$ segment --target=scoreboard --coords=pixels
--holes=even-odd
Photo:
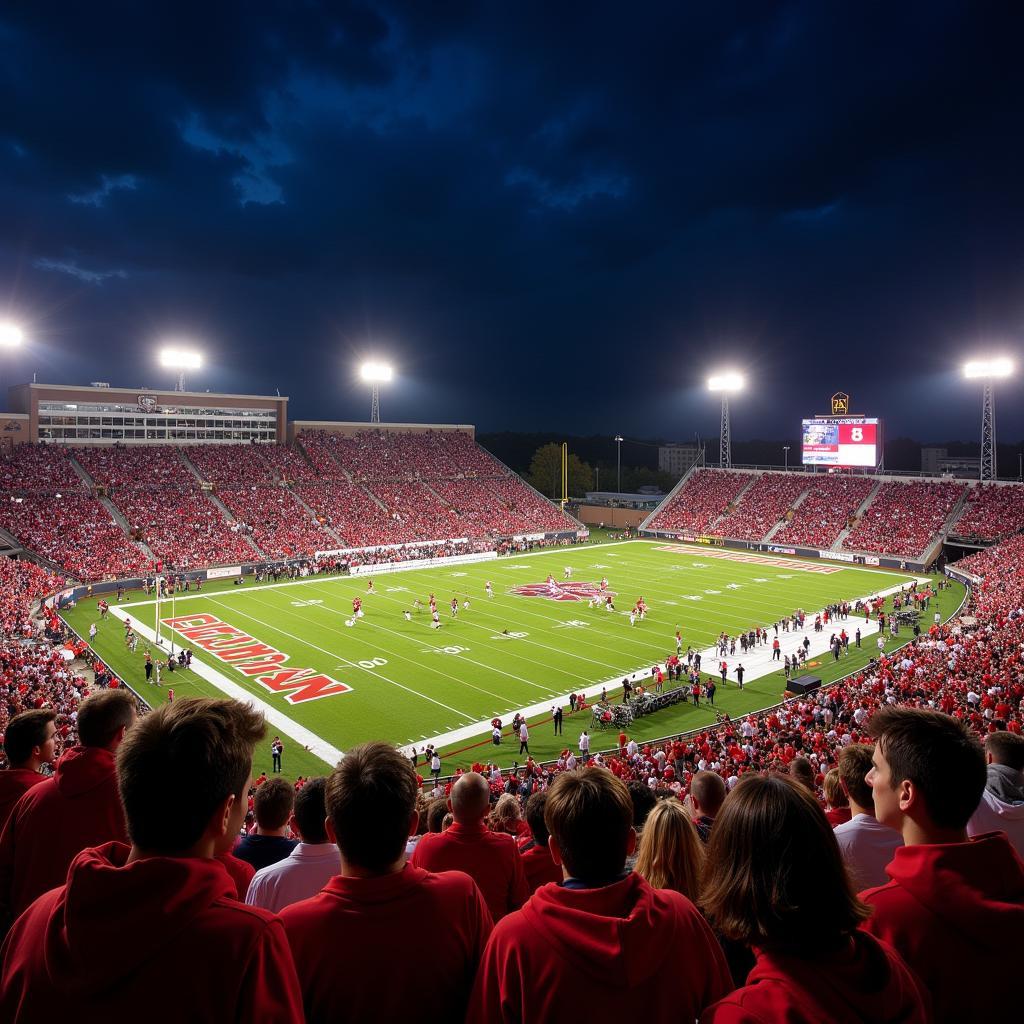
[[[881,427],[879,419],[859,417],[825,417],[802,420],[802,464],[838,467],[862,467],[873,468],[878,464],[881,439]]]

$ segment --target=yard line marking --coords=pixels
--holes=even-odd
[[[291,738],[332,767],[343,757],[343,752],[309,730],[281,711],[263,701],[240,685],[230,680],[215,668],[206,664],[200,657],[193,657],[191,665],[194,672],[226,695],[245,702],[262,712],[267,720],[277,730]],[[132,629],[156,646],[156,631],[133,618]],[[109,612],[122,621],[129,617],[128,610],[120,606],[112,606]]]

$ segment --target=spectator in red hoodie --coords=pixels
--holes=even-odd
[[[867,782],[871,784],[877,820],[901,832],[905,845],[897,849],[887,871],[891,882],[860,894],[874,911],[864,928],[895,946],[932,992],[938,1021],[996,1020],[1007,1013],[1007,989],[995,979],[1010,979],[1019,968],[1024,930],[1024,865],[1003,832],[991,832],[968,840],[967,823],[978,805],[986,784],[986,766],[981,744],[961,721],[940,712],[914,708],[884,707],[875,713],[868,726],[877,741]],[[964,984],[967,978],[987,979],[985,984]]]
[[[242,905],[234,897],[234,885],[214,854],[229,848],[242,823],[254,747],[266,734],[264,718],[246,703],[230,700],[188,699],[161,706],[133,728],[118,751],[118,772],[131,846],[113,842],[82,851],[71,864],[66,883],[44,894],[19,918],[0,950],[0,1020],[14,1024],[63,1019],[128,1020],[143,1014],[148,1021],[171,1024],[183,1021],[259,1021],[263,1024],[299,1024],[304,1019],[295,969],[281,922],[269,912]]]
[[[743,1024],[784,1020],[790,1024],[852,1023],[857,1022],[923,1024],[930,1020],[929,997],[917,978],[892,948],[857,928],[870,911],[855,895],[828,822],[810,790],[790,777],[775,775],[745,775],[726,800],[709,845],[703,905],[711,921],[727,939],[751,946],[757,960],[744,985],[702,1014],[702,1024]]]
[[[461,776],[452,788],[448,805],[454,817],[454,823],[442,833],[427,833],[417,844],[412,860],[413,864],[428,871],[463,870],[477,882],[495,921],[521,906],[529,894],[518,848],[510,835],[487,831],[484,821],[489,811],[490,789],[488,782],[479,774],[471,772]]]
[[[562,878],[561,868],[553,861],[548,846],[549,835],[544,819],[547,794],[543,791],[532,794],[526,805],[526,821],[530,829],[531,839],[519,849],[529,891],[533,894],[540,886],[550,882],[560,882]]]
[[[106,690],[86,698],[79,707],[77,723],[79,744],[62,754],[53,777],[28,790],[15,805],[0,839],[0,918],[13,919],[41,894],[64,883],[71,860],[83,849],[113,840],[126,841],[125,819],[117,789],[115,754],[136,719],[135,697],[126,690]]]
[[[457,870],[436,874],[406,863],[405,846],[418,827],[416,774],[408,759],[389,744],[368,743],[350,750],[329,777],[326,790],[327,832],[340,851],[342,871],[315,896],[286,907],[281,913],[299,972],[307,1020],[310,1024],[401,1020],[411,1018],[456,1024],[462,1020],[469,989],[492,924],[483,896],[470,877]],[[421,953],[387,957],[386,951],[417,937],[426,943]]]
[[[24,711],[11,719],[4,733],[3,746],[8,765],[7,769],[0,773],[0,834],[3,829],[16,803],[25,792],[46,779],[40,772],[42,765],[51,762],[54,756],[56,729],[55,723],[56,713],[52,708]]]
[[[598,1000],[601,1020],[691,1020],[732,988],[726,963],[713,933],[691,902],[677,892],[653,889],[640,875],[624,870],[627,855],[635,848],[632,801],[624,784],[609,772],[597,767],[560,775],[548,790],[545,814],[551,857],[562,866],[563,883],[542,885],[521,909],[496,924],[478,973],[466,1019],[469,1024],[529,1021],[533,1024],[562,1023],[579,1018],[581,1008]]]

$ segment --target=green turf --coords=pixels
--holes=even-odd
[[[426,738],[499,715],[507,722],[514,711],[651,665],[672,653],[674,628],[681,624],[685,644],[706,648],[722,628],[732,634],[756,624],[768,624],[799,606],[812,611],[831,601],[864,595],[900,583],[907,576],[844,566],[831,575],[715,559],[696,549],[684,554],[660,550],[658,543],[635,543],[585,546],[474,564],[429,568],[375,577],[376,595],[366,596],[366,578],[320,577],[282,586],[220,585],[176,600],[176,614],[210,613],[289,655],[289,666],[312,668],[352,687],[351,692],[295,705],[191,644],[199,659],[341,750],[372,737],[421,745]],[[632,629],[624,616],[589,609],[586,602],[559,602],[508,593],[513,586],[543,582],[549,572],[560,580],[566,564],[574,566],[576,583],[608,577],[621,611],[642,594],[652,609],[646,621]],[[121,623],[113,619],[101,624],[95,648],[129,682],[145,693],[141,649],[134,657],[125,650]],[[681,707],[636,722],[633,733],[643,739],[713,722],[712,712]],[[782,690],[780,674],[749,683],[742,696],[730,686],[717,700],[732,713],[774,703]],[[446,769],[498,754],[499,763],[512,764],[518,745],[471,747],[472,740],[452,745],[459,753],[445,759]],[[445,623],[440,631],[430,629],[426,611],[406,623],[401,610],[434,591]],[[290,775],[322,772],[325,763],[288,743],[285,769]],[[214,686],[192,673],[175,673],[171,682],[177,696],[218,694]],[[564,743],[548,733],[550,726],[538,725],[530,748],[535,757],[554,757]],[[96,616],[95,600],[85,600],[66,617],[83,636]],[[137,593],[124,605],[139,622],[153,626],[156,609]],[[346,626],[356,594],[364,599],[365,616],[353,629]],[[452,622],[447,605],[453,595],[472,604]],[[854,668],[852,656],[822,672],[828,679]],[[565,740],[574,744],[583,722],[566,719]],[[269,767],[269,748],[258,755],[256,770]],[[493,580],[495,599],[485,598],[484,581]],[[943,606],[960,599],[947,590]]]

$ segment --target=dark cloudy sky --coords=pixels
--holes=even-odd
[[[682,436],[716,431],[718,407],[699,387],[705,372],[730,362],[747,369],[754,387],[733,413],[736,437],[792,435],[800,415],[822,409],[834,389],[850,390],[858,410],[886,418],[889,436],[976,437],[981,391],[960,381],[954,367],[967,350],[1024,352],[1024,71],[1021,4],[976,2],[876,3],[445,3],[189,2],[57,3],[36,0],[0,8],[0,306],[27,324],[32,343],[17,356],[0,355],[0,379],[160,385],[153,354],[162,338],[196,338],[210,363],[189,382],[206,389],[289,393],[296,418],[365,418],[369,399],[353,382],[353,365],[367,353],[391,357],[401,378],[382,400],[384,419],[473,422],[481,427]],[[1000,439],[1024,438],[1024,373],[999,393]]]

